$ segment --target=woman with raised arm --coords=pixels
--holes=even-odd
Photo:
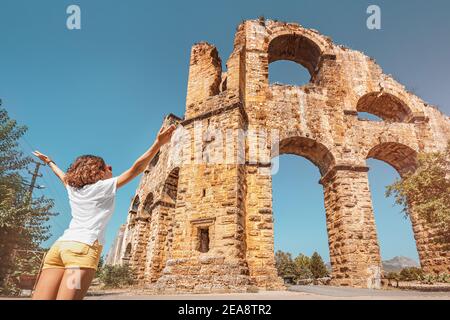
[[[103,246],[106,226],[114,211],[116,190],[129,182],[143,172],[160,147],[169,142],[176,127],[172,125],[165,129],[161,129],[154,144],[126,171],[119,176],[113,177],[112,168],[100,157],[88,155],[78,157],[65,173],[47,156],[36,150],[33,154],[46,163],[59,178],[65,186],[68,192],[72,217],[69,228],[63,234],[52,246],[45,257],[41,273],[33,295],[33,300],[79,300],[84,298],[91,283],[97,269]]]

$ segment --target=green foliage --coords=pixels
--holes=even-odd
[[[450,283],[450,274],[446,274],[442,273],[444,274],[424,274],[422,278],[421,277],[421,282],[425,284],[430,284],[441,283]]]
[[[397,272],[389,272],[386,277],[387,277],[387,279],[395,280],[399,281],[400,279],[400,274]]]
[[[425,274],[422,280],[422,283],[427,284],[434,284],[436,281],[436,275],[432,274]]]
[[[98,267],[96,271],[95,277],[98,278],[101,276],[101,272],[105,264],[104,261],[104,257],[105,256],[101,255],[99,261]]]
[[[328,276],[328,272],[325,264],[320,256],[316,251],[310,259],[307,255],[299,254],[293,261],[291,254],[280,250],[278,250],[275,255],[276,266],[278,273],[279,277],[294,277],[295,281],[299,280],[308,279],[316,279]]]
[[[326,266],[321,257],[317,252],[314,252],[312,256],[311,257],[310,265],[310,269],[315,279],[322,278],[328,276],[328,272]]]
[[[12,274],[16,276],[24,262],[18,255],[13,259],[13,253],[17,250],[38,250],[40,243],[50,238],[49,227],[46,222],[55,214],[50,212],[53,207],[53,200],[42,197],[30,199],[29,188],[21,173],[31,161],[30,157],[25,157],[19,149],[18,141],[25,133],[27,129],[25,126],[19,126],[15,120],[10,119],[7,112],[4,108],[0,108],[0,293],[15,291],[6,287],[14,285],[5,283],[7,276]]]
[[[393,281],[395,281],[396,287],[398,287],[398,283],[400,280],[400,274],[397,272],[389,272],[386,277],[389,281],[391,283]]]
[[[119,288],[124,286],[128,286],[133,284],[133,278],[132,273],[128,265],[127,264],[123,265],[115,265],[117,266],[106,265],[101,268],[100,277],[99,277],[103,284],[108,288]]]
[[[446,273],[438,274],[428,274],[424,273],[422,269],[414,267],[403,268],[400,272],[391,272],[386,275],[386,278],[391,281],[395,281],[397,287],[399,281],[415,281],[430,285],[438,283],[450,283],[450,274],[444,274]]]
[[[296,278],[297,280],[306,279],[312,279],[313,275],[310,269],[310,260],[311,260],[308,256],[301,254],[299,254],[294,260],[294,267]]]
[[[275,255],[275,259],[277,271],[278,271],[278,275],[282,277],[294,276],[294,272],[295,268],[292,258],[291,254],[278,250]]]
[[[445,230],[450,230],[450,140],[448,146],[445,152],[421,153],[418,156],[418,164],[417,169],[412,173],[408,174],[393,184],[387,187],[386,196],[394,195],[396,204],[403,206],[405,214],[408,215],[411,209],[420,216],[430,223],[443,224]],[[446,236],[449,237],[450,233],[449,231]]]
[[[437,275],[437,281],[441,283],[450,283],[450,274],[441,274]]]
[[[417,281],[422,279],[424,274],[422,269],[420,268],[415,267],[411,267],[409,268],[405,268],[400,271],[399,276],[400,280],[403,281]]]

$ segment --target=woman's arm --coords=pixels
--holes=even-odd
[[[132,180],[137,176],[143,172],[149,163],[163,145],[170,141],[172,135],[177,126],[172,125],[163,131],[163,127],[159,132],[157,138],[153,144],[142,156],[137,159],[131,168],[124,172],[118,177],[117,184],[117,189],[123,186]]]
[[[60,179],[63,184],[66,185],[65,178],[65,174],[55,163],[51,158],[43,154],[38,151],[34,151],[33,154],[48,165],[59,179]]]

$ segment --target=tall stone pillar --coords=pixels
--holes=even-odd
[[[146,283],[152,283],[157,281],[161,274],[162,269],[164,268],[167,257],[166,247],[169,224],[170,223],[168,217],[169,212],[175,205],[159,201],[153,210],[152,209],[151,220],[149,230],[148,242],[146,248],[145,273]]]
[[[145,265],[144,261],[146,260],[146,249],[148,241],[149,229],[149,223],[147,219],[139,217],[135,218],[135,231],[133,234],[132,245],[133,247],[131,257],[129,263],[132,272],[138,284],[143,284],[145,280]]]
[[[445,230],[444,226],[436,225],[432,225],[426,221],[415,212],[414,213],[414,207],[410,212],[410,217],[415,237],[417,250],[419,255],[420,263],[423,270],[427,273],[432,273],[436,274],[443,273],[450,273],[450,255],[449,230]]]
[[[187,165],[182,167],[180,171],[179,194],[174,218],[175,222],[173,232],[173,244],[171,257],[167,260],[160,277],[154,287],[159,292],[171,293],[182,292],[208,293],[213,292],[223,293],[228,292],[245,292],[247,287],[250,283],[247,264],[243,255],[244,249],[244,228],[242,224],[243,211],[240,204],[237,180],[239,171],[238,167],[234,165]]]
[[[271,176],[266,174],[260,174],[258,170],[266,170],[269,168],[260,168],[256,165],[247,165],[246,180],[247,189],[246,196],[246,218],[245,222],[246,228],[246,258],[251,279],[259,288],[274,289],[284,289],[283,280],[278,275],[275,264],[274,247],[274,230],[272,206],[272,185]]]
[[[367,288],[379,288],[381,277],[381,262],[370,192],[368,181],[368,167],[335,166],[320,180],[324,188],[326,216],[332,271],[332,285],[349,286]]]

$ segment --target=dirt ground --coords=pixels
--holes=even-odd
[[[408,290],[398,290],[394,289],[386,290],[376,290],[326,286],[300,286],[290,286],[288,290],[282,291],[260,291],[256,293],[193,294],[159,295],[153,294],[144,290],[128,289],[100,290],[90,291],[85,299],[88,300],[450,300],[450,292],[428,292]],[[18,298],[10,298],[0,297],[0,300],[30,299],[26,297]]]
[[[291,286],[287,291],[261,291],[257,293],[237,293],[215,294],[188,294],[166,295],[155,295],[149,294],[144,291],[134,291],[122,290],[99,292],[86,298],[90,300],[190,300],[194,300],[198,299],[207,300],[303,300],[401,300],[450,300],[450,292],[427,292],[404,290],[374,290],[349,288],[326,286]]]

